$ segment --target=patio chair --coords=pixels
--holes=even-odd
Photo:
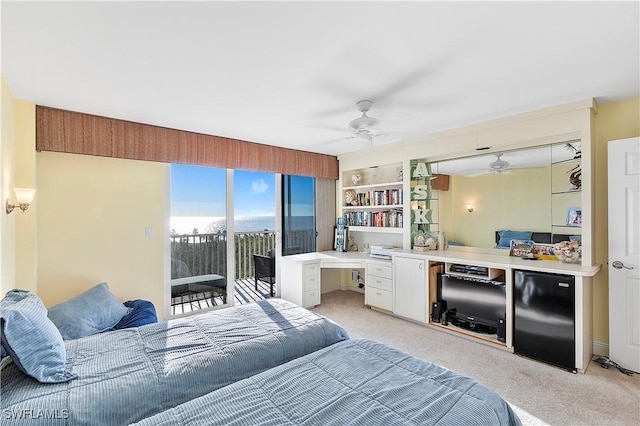
[[[275,250],[273,249],[269,251],[268,256],[257,254],[253,255],[255,275],[255,289],[258,290],[258,281],[262,281],[268,283],[270,286],[270,296],[274,298],[275,270]]]

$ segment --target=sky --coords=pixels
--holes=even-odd
[[[171,164],[171,216],[199,216],[218,217],[226,215],[226,169],[201,166]],[[234,211],[236,217],[257,216],[275,216],[275,173],[234,170]],[[314,192],[308,189],[309,178],[293,177],[292,182],[293,204],[292,211],[293,215],[312,215],[313,213],[309,207],[302,207],[313,205]]]

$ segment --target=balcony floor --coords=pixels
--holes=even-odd
[[[221,296],[213,296],[210,292],[192,294],[172,299],[172,314],[175,315],[199,310],[214,306],[222,305],[223,301]],[[270,288],[269,284],[262,281],[258,281],[258,291],[255,290],[255,282],[253,277],[248,277],[235,280],[235,305],[240,305],[270,298]]]

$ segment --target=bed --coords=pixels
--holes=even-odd
[[[341,342],[213,392],[141,421],[138,425],[325,425],[333,424],[386,425],[442,424],[447,425],[520,425],[520,420],[505,400],[492,391],[470,379],[438,366],[407,355],[386,345],[365,339],[355,339]]]
[[[263,301],[167,321],[65,341],[67,367],[76,378],[64,383],[41,383],[21,372],[14,363],[3,362],[0,392],[2,419],[13,424],[64,425],[102,424],[122,425],[137,421],[255,374],[349,338],[345,329],[326,318],[281,299],[271,299]]]

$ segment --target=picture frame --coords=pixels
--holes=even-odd
[[[334,225],[334,236],[333,249],[335,250],[337,249],[338,241],[341,237],[342,243],[343,251],[348,251],[348,230],[349,226],[343,226],[342,234],[340,235],[339,236],[338,227]]]
[[[580,227],[582,224],[582,207],[568,207],[567,210],[566,226],[575,227]]]

